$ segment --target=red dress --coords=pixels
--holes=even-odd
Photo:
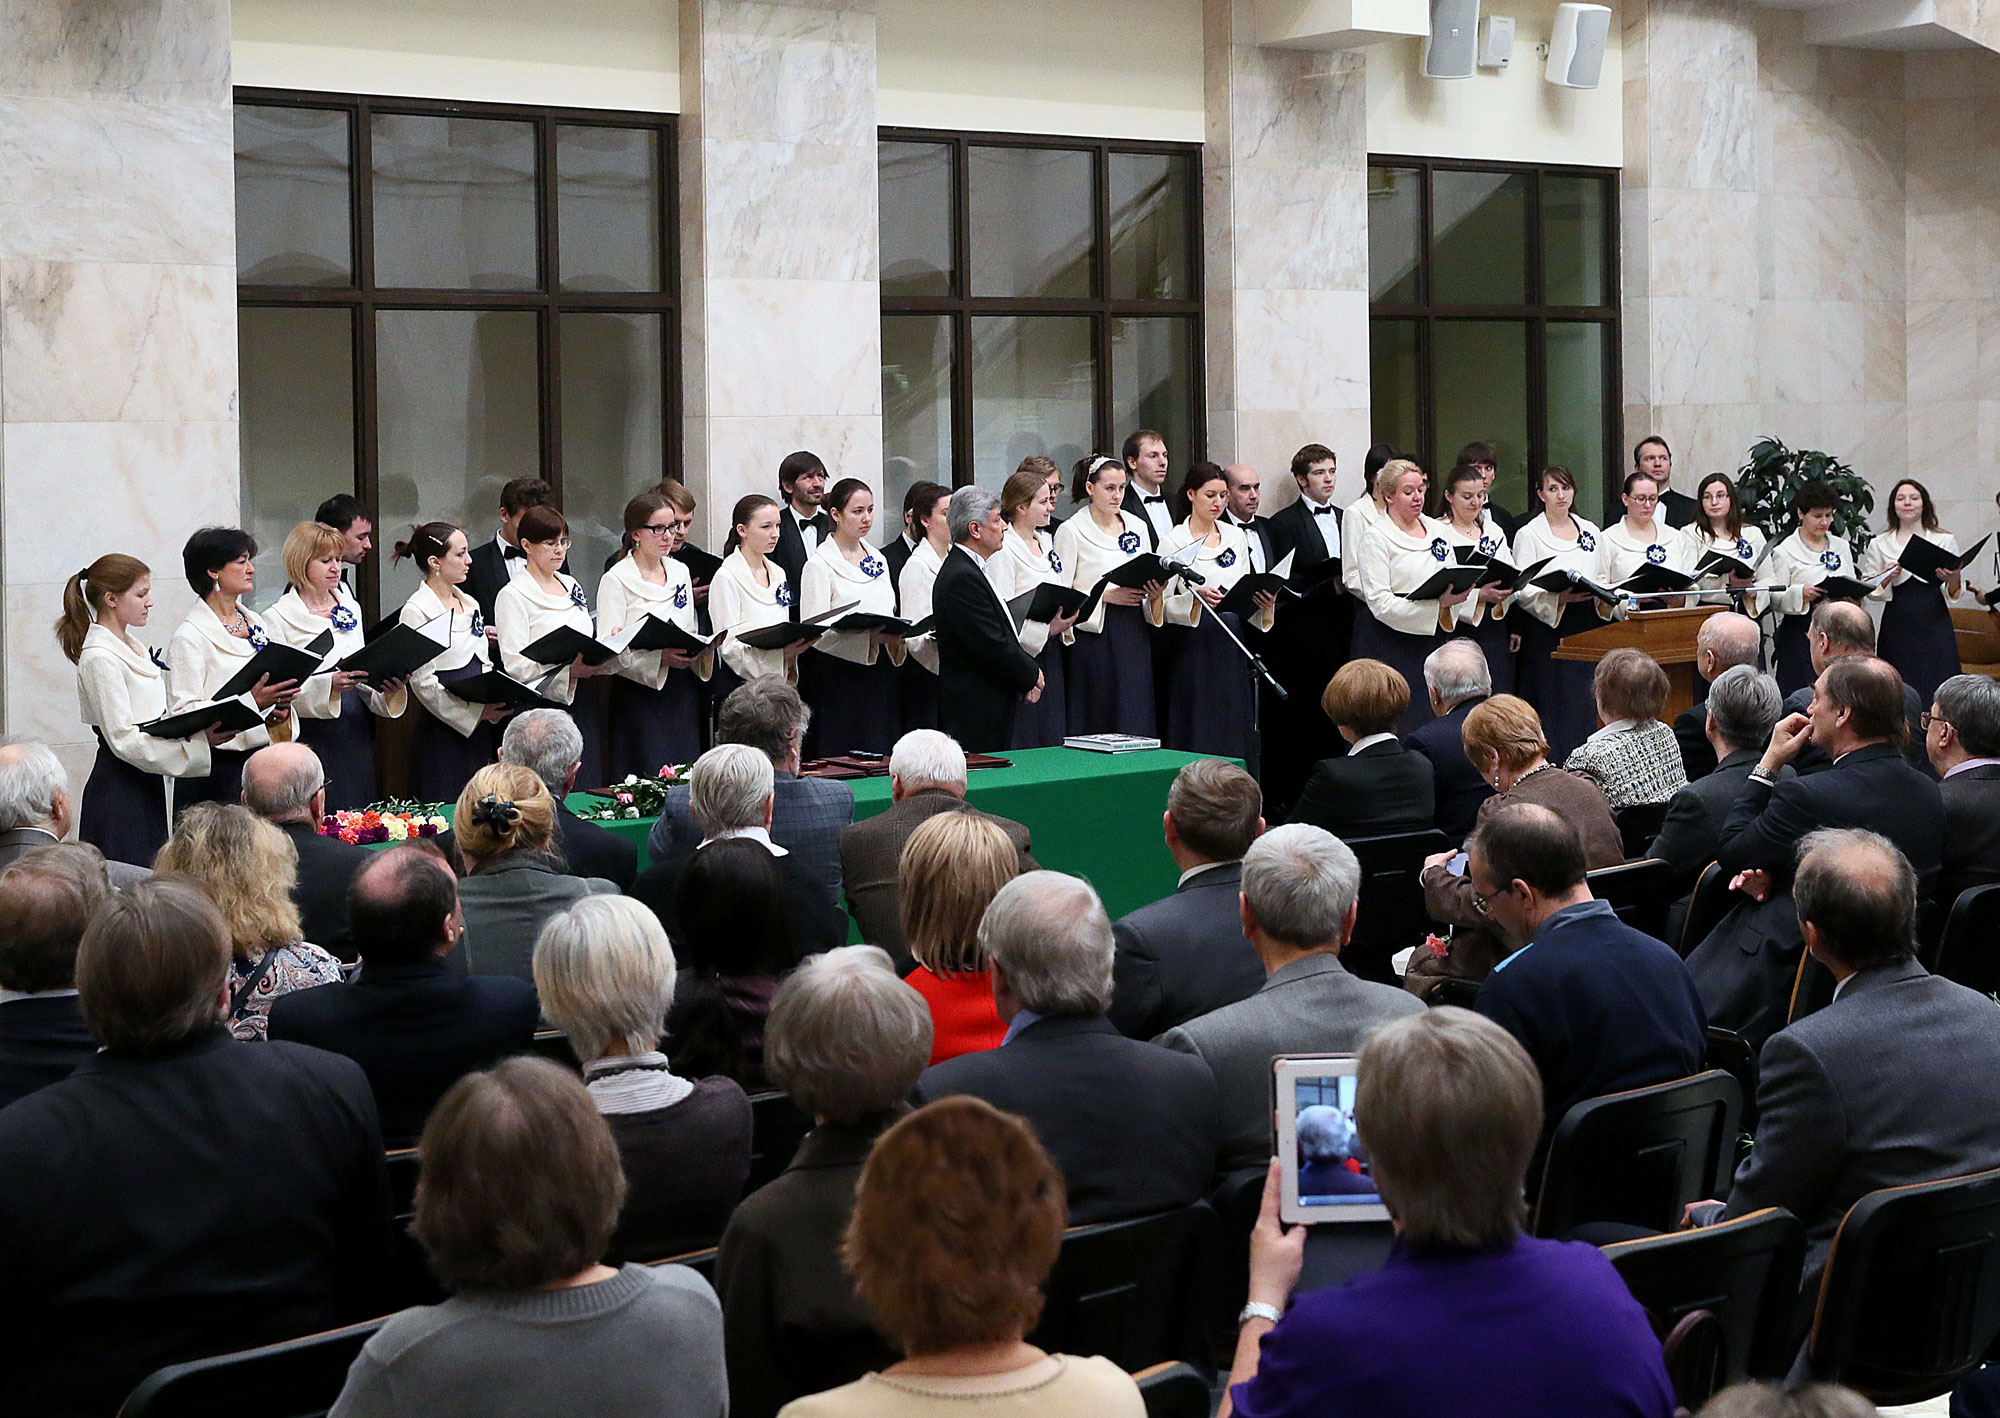
[[[958,1055],[989,1050],[1000,1046],[1006,1031],[993,1000],[990,971],[939,976],[920,964],[905,979],[924,997],[930,1009],[934,1027],[933,1048],[930,1061],[933,1065]]]

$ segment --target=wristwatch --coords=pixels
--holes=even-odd
[[[1274,1324],[1282,1320],[1282,1311],[1276,1306],[1256,1301],[1249,1301],[1243,1308],[1238,1317],[1239,1327],[1253,1319],[1262,1319]]]

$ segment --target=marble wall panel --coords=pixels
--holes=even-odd
[[[1342,505],[1363,494],[1362,454],[1371,441],[1369,410],[1362,408],[1242,410],[1233,415],[1234,436],[1227,444],[1218,444],[1215,428],[1210,429],[1211,454],[1222,448],[1231,449],[1230,460],[1257,468],[1263,476],[1262,510],[1265,516],[1297,499],[1297,488],[1288,471],[1293,454],[1307,443],[1318,442],[1336,451],[1338,471],[1334,499]]]
[[[1654,296],[1651,305],[1656,390],[1672,390],[1678,402],[1693,404],[1718,404],[1738,400],[1756,386],[1756,302],[1748,299]]]
[[[1796,300],[1768,300],[1759,304],[1755,327],[1757,346],[1757,396],[1764,403],[1817,403],[1822,396],[1822,342],[1825,302]]]
[[[820,456],[835,479],[850,475],[875,482],[884,463],[880,417],[784,414],[773,416],[729,416],[708,418],[704,428],[708,485],[697,514],[705,524],[708,540],[702,544],[719,550],[727,535],[730,510],[739,498],[752,492],[775,496],[777,466],[786,453],[807,448]],[[884,525],[878,512],[878,530]]]
[[[1755,298],[1759,290],[1756,243],[1745,238],[1757,229],[1758,195],[1727,190],[1652,189],[1648,192],[1650,221],[1656,223],[1648,289],[1655,296],[1697,296]]]
[[[1650,92],[1648,142],[1649,180],[1655,187],[1754,190],[1757,177],[1754,140],[1757,91],[1753,84],[1726,82],[1720,78],[1672,77],[1657,71],[1648,81]],[[1700,75],[1700,69],[1682,69],[1679,74]]]
[[[1819,398],[1830,405],[1858,407],[1865,397],[1865,342],[1866,314],[1863,301],[1829,301],[1820,304],[1818,337],[1815,347],[1819,355],[1820,373]]]
[[[1910,300],[1907,309],[1907,343],[1908,398],[1913,405],[1927,405],[1934,402],[1971,400],[1980,396],[1979,303],[1968,300]]]
[[[856,416],[879,414],[881,371],[879,342],[880,298],[873,282],[723,279],[707,282],[709,412],[711,416],[829,415]],[[865,331],[869,338],[855,338],[855,331]]]
[[[690,77],[685,66],[690,34],[700,57],[701,106],[705,138],[873,147],[875,135],[876,25],[874,0],[838,4],[774,3],[770,0],[688,0],[682,5],[683,87]]]
[[[1364,289],[1368,280],[1365,175],[1357,165],[1345,171],[1305,176],[1279,165],[1259,162],[1237,164],[1227,172],[1235,213],[1254,222],[1255,229],[1237,232],[1222,254],[1234,258],[1237,285],[1266,289]]]
[[[1368,348],[1366,341],[1367,298],[1364,291],[1238,290],[1238,333],[1255,332],[1255,338],[1239,340],[1236,359],[1239,376],[1236,405],[1239,410],[1368,408],[1369,398]]]
[[[0,33],[7,37],[0,49],[0,95],[83,98],[163,104],[227,105],[230,95],[230,17],[228,5],[208,0],[0,0]]]
[[[1896,301],[1863,301],[1863,398],[1870,402],[1902,401],[1907,395],[1907,326],[1904,303]]]
[[[708,269],[712,277],[760,279],[780,272],[789,280],[873,282],[879,267],[877,168],[874,148],[797,143],[712,140],[705,143],[712,207]],[[827,240],[828,231],[840,232],[855,239]]]

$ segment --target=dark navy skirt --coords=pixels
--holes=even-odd
[[[800,693],[812,709],[806,758],[844,755],[851,752],[888,753],[901,733],[900,709],[901,675],[884,650],[872,665],[861,665],[826,653],[808,652],[802,666]]]
[[[350,689],[342,697],[340,716],[328,719],[297,719],[298,741],[315,750],[327,779],[327,806],[330,811],[360,809],[378,800],[374,743],[374,718],[359,692]]]
[[[1494,607],[1488,606],[1488,613],[1477,626],[1454,630],[1451,637],[1470,639],[1480,646],[1488,664],[1494,693],[1516,694],[1516,657],[1509,647],[1513,631],[1505,617],[1496,618],[1493,614]],[[1427,699],[1428,692],[1420,675],[1410,683],[1413,699]]]
[[[1558,628],[1552,629],[1533,615],[1520,616],[1522,648],[1517,665],[1517,693],[1536,709],[1550,747],[1549,761],[1558,765],[1598,727],[1593,688],[1595,664],[1587,661],[1557,661],[1550,656],[1562,638],[1603,626],[1590,601],[1565,606]]]
[[[250,753],[211,747],[211,772],[205,777],[184,777],[177,780],[175,795],[175,816],[194,803],[205,801],[233,804],[240,803],[243,767]]]
[[[1781,616],[1775,635],[1775,675],[1782,696],[1788,696],[1799,689],[1811,686],[1816,679],[1811,663],[1808,633],[1810,614]]]
[[[939,723],[938,676],[910,657],[902,668],[900,699],[902,721],[906,731],[921,728],[937,728]]]
[[[410,780],[415,797],[428,804],[455,803],[461,790],[477,770],[497,760],[504,725],[480,722],[470,736],[462,736],[446,723],[427,715],[419,724],[413,737]]]
[[[700,755],[702,722],[704,711],[703,684],[691,670],[673,670],[657,692],[622,675],[609,679],[605,770],[608,781],[619,781],[629,773],[652,778],[664,764],[690,764]]]
[[[1410,705],[1393,726],[1398,734],[1408,734],[1432,719],[1422,673],[1423,662],[1444,638],[1442,632],[1426,635],[1415,635],[1395,630],[1378,621],[1363,603],[1356,603],[1351,641],[1351,659],[1371,658],[1389,665],[1403,675],[1410,685]]]
[[[1925,708],[1930,707],[1939,683],[1962,672],[1955,631],[1941,586],[1912,580],[1892,589],[1891,597],[1883,612],[1878,637],[1879,655],[1898,670],[1905,682],[1917,691]]]
[[[1066,648],[1059,637],[1052,637],[1035,659],[1046,681],[1040,700],[1033,704],[1022,702],[1016,706],[1010,747],[1018,749],[1060,746],[1067,733],[1068,714],[1064,655]]]
[[[1242,622],[1235,615],[1209,609],[1181,641],[1170,692],[1167,728],[1162,741],[1166,747],[1194,753],[1239,758],[1249,757],[1254,719],[1256,684],[1249,662],[1216,621],[1226,614],[1231,629],[1242,635]]]
[[[99,733],[96,759],[84,789],[77,838],[98,848],[106,858],[148,868],[168,835],[165,789],[167,779],[126,762],[111,751]]]
[[[1066,683],[1068,734],[1120,733],[1153,736],[1156,725],[1153,678],[1153,652],[1148,625],[1139,606],[1106,606],[1103,633],[1079,632],[1071,652]]]

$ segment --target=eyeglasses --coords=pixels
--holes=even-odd
[[[1472,898],[1472,903],[1475,911],[1483,917],[1490,915],[1489,908],[1489,903],[1508,892],[1511,887],[1502,887],[1490,893],[1482,894],[1475,892]]]
[[[1919,716],[1920,727],[1925,733],[1935,724],[1951,727],[1950,722],[1941,715],[1927,709],[1921,712]]]
[[[646,524],[635,530],[662,535],[670,535],[675,529],[674,524]]]

